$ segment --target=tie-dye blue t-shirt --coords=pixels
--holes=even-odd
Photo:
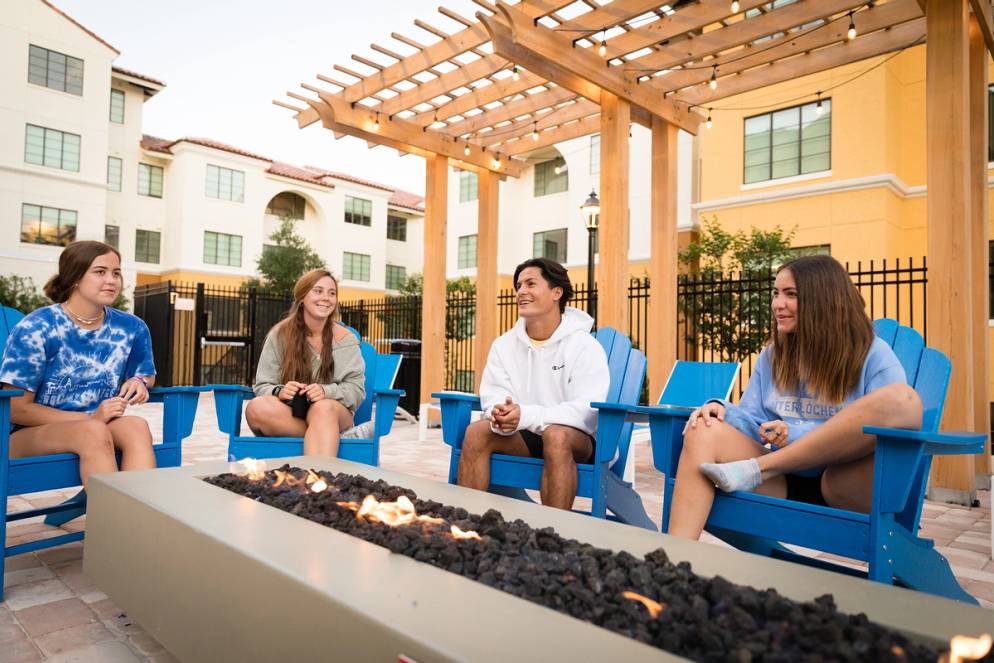
[[[124,380],[137,375],[152,376],[155,372],[149,332],[144,322],[135,316],[106,306],[103,325],[93,330],[83,330],[74,323],[58,304],[36,310],[27,315],[11,330],[0,366],[0,382],[33,392],[36,403],[67,411],[92,412],[105,400],[117,395]]]

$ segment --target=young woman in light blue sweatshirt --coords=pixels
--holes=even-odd
[[[771,343],[761,353],[739,405],[714,400],[695,410],[687,423],[674,491],[669,534],[695,539],[700,536],[712,505],[715,489],[748,491],[865,512],[870,509],[875,437],[861,432],[864,425],[919,428],[923,409],[917,393],[907,384],[904,371],[890,347],[875,335],[862,298],[843,267],[830,256],[806,256],[787,263],[776,272],[772,306],[776,326]]]

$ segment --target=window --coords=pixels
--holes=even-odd
[[[406,280],[406,271],[405,267],[386,264],[385,284],[385,288],[389,290],[397,290],[403,285]]]
[[[371,201],[346,195],[345,200],[345,222],[365,226],[371,226],[372,208]]]
[[[29,124],[26,125],[25,158],[26,163],[78,172],[80,161],[80,136],[56,130]]]
[[[478,177],[476,173],[465,171],[460,171],[459,176],[459,203],[474,201],[478,199]]]
[[[561,263],[565,263],[567,255],[567,228],[559,229],[534,233],[533,238],[533,257],[546,257]]]
[[[457,268],[461,269],[477,267],[477,235],[473,235],[463,236],[458,238],[458,251]]]
[[[242,236],[206,231],[204,231],[203,263],[208,264],[241,267]]]
[[[371,259],[369,255],[348,252],[344,252],[343,265],[343,278],[347,280],[362,281],[370,281],[370,267]]]
[[[273,197],[267,206],[266,213],[277,217],[301,220],[305,219],[305,199],[300,195],[290,192],[283,192]]]
[[[745,119],[744,160],[744,183],[751,183],[829,170],[831,166],[830,154],[831,138],[831,101],[827,99],[821,102],[823,111],[819,117],[816,103],[810,103]]]
[[[120,227],[116,225],[109,225],[105,225],[105,231],[104,242],[109,245],[119,250]]]
[[[568,176],[565,162],[562,156],[558,158],[536,164],[534,174],[534,196],[537,197],[566,191],[568,186]]]
[[[206,173],[206,197],[237,202],[244,202],[244,172],[216,166],[208,165]]]
[[[112,123],[124,124],[125,94],[122,90],[111,89],[110,94],[110,113],[109,118]]]
[[[120,192],[122,189],[122,159],[114,157],[108,157],[107,168],[107,184],[110,191]]]
[[[388,215],[387,222],[387,238],[399,241],[406,241],[407,219],[404,217],[396,215]]]
[[[77,211],[67,210],[30,204],[22,204],[21,242],[28,243],[66,246],[76,238]]]
[[[28,79],[30,83],[81,96],[83,83],[83,60],[34,45],[29,45],[29,60]]]
[[[590,137],[590,175],[598,175],[600,171],[600,148],[601,138],[599,134],[595,134]]]
[[[138,177],[138,194],[140,195],[159,198],[163,198],[163,167],[146,164],[139,164]]]
[[[136,231],[135,258],[135,262],[156,263],[160,263],[160,241],[161,235],[159,232],[143,230],[140,229]]]

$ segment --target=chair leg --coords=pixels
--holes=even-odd
[[[457,485],[457,474],[459,459],[461,454],[460,450],[453,448],[450,454],[450,461],[448,483],[452,485]]]
[[[67,506],[74,504],[79,505],[74,508],[49,514],[45,517],[44,524],[57,527],[63,524],[81,516],[86,513],[86,508],[87,498],[85,490],[80,490],[78,493],[64,502],[59,506]]]
[[[488,488],[487,492],[498,495],[532,503],[537,504],[529,495],[524,488],[505,486],[491,484]]]
[[[964,590],[956,579],[946,558],[933,548],[931,540],[909,537],[906,531],[896,530],[890,544],[889,557],[883,561],[896,581],[912,589],[937,595],[975,605],[979,605],[978,601]],[[872,564],[870,570],[870,578],[876,580]]]
[[[642,501],[640,497],[631,486],[619,479],[612,472],[608,472],[606,503],[607,508],[622,522],[654,531],[656,531],[656,526],[646,512]]]

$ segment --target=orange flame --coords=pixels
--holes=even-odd
[[[274,475],[277,477],[272,487],[277,488],[285,482],[287,478],[287,473],[279,470],[274,470]]]
[[[666,604],[655,601],[633,591],[625,591],[622,595],[624,598],[637,601],[644,605],[652,618],[656,618],[666,606]]]
[[[945,663],[961,663],[965,661],[977,660],[985,656],[990,650],[994,641],[989,633],[976,638],[964,635],[957,635],[952,638],[950,642],[950,651],[948,656],[944,656],[939,660]]]
[[[265,461],[252,458],[246,458],[238,462],[248,479],[253,480],[259,480],[264,478],[266,469]]]
[[[451,525],[450,531],[453,538],[457,540],[468,539],[474,539],[479,540],[481,537],[476,531],[464,531],[455,525]]]
[[[380,502],[372,495],[366,495],[361,505],[354,502],[337,502],[337,505],[356,512],[357,518],[393,527],[417,523],[423,525],[436,525],[445,523],[445,519],[424,515],[418,515],[414,505],[408,497],[402,495],[394,502]],[[452,524],[450,531],[454,539],[481,539],[475,531],[464,531]]]
[[[319,493],[325,491],[329,486],[323,479],[319,479],[312,484],[311,485],[311,491],[315,493]]]

